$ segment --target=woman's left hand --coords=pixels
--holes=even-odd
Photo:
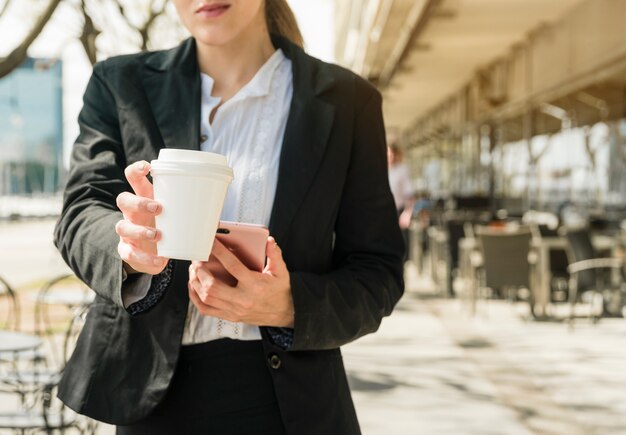
[[[208,262],[192,262],[189,271],[189,295],[192,302],[202,314],[220,318],[229,321],[261,326],[294,327],[294,312],[289,273],[280,249],[273,238],[269,236],[266,248],[267,264],[262,273],[248,269],[235,255],[216,239],[211,253],[238,282],[236,287],[231,287],[213,276],[208,269]]]

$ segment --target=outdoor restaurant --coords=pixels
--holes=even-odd
[[[429,273],[441,295],[453,296],[468,292],[472,300],[491,296],[520,298],[520,288],[534,317],[556,315],[558,302],[576,303],[588,289],[605,296],[597,314],[621,316],[622,299],[621,280],[626,211],[624,143],[626,135],[624,88],[626,65],[623,48],[624,32],[619,18],[625,13],[621,2],[575,1],[541,2],[455,1],[385,2],[379,10],[370,2],[350,2],[339,15],[338,59],[376,83],[384,92],[386,122],[401,142],[411,174],[417,214],[412,224],[411,259],[420,272]]]

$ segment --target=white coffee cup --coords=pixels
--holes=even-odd
[[[154,199],[162,204],[162,212],[156,218],[156,227],[163,234],[157,245],[158,255],[166,258],[188,260],[207,261],[210,255],[228,187],[233,178],[233,171],[228,165],[224,155],[200,151],[173,149],[161,149],[157,160],[151,161],[151,171],[154,189]]]

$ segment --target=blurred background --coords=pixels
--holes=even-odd
[[[409,248],[405,265],[406,293],[393,316],[385,320],[378,333],[344,347],[344,357],[363,434],[626,434],[625,309],[626,301],[626,0],[290,0],[311,55],[353,70],[381,90],[389,145],[393,146],[389,177]],[[37,432],[52,428],[113,434],[113,428],[78,417],[51,398],[92,296],[70,273],[53,246],[51,232],[59,211],[84,90],[94,62],[119,54],[173,47],[187,36],[168,0],[0,0],[0,433]]]

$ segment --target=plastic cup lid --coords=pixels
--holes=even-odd
[[[200,163],[206,163],[218,165],[228,165],[226,157],[224,155],[202,151],[167,148],[164,148],[159,151],[158,160],[164,162],[177,162]]]

